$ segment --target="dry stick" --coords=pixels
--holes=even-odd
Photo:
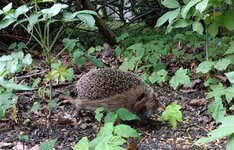
[[[172,132],[173,137],[173,141],[175,148],[175,150],[177,150],[176,140],[175,131],[174,129]]]

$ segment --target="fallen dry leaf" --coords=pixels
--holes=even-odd
[[[28,150],[39,150],[39,145],[36,145],[31,148]]]
[[[0,142],[0,149],[4,147],[13,145],[13,143],[10,143]]]
[[[12,150],[24,150],[29,148],[26,146],[26,145],[21,142],[16,142],[16,145],[14,146]]]
[[[188,104],[192,106],[203,106],[207,104],[207,100],[203,98],[199,99],[192,99]]]

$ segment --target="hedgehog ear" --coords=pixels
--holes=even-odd
[[[139,101],[140,101],[145,97],[145,93],[143,93],[136,99]]]

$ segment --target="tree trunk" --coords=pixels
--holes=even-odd
[[[94,17],[94,18],[96,22],[96,24],[99,30],[102,34],[108,38],[108,40],[109,44],[114,45],[118,44],[117,43],[115,39],[116,37],[116,36],[110,29],[102,18],[95,16]],[[84,9],[91,10],[95,11],[95,7],[93,5],[90,1],[91,0],[81,0],[81,4],[82,3]]]

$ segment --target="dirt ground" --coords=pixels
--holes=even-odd
[[[70,150],[78,141],[81,137],[86,136],[90,139],[94,138],[95,134],[100,126],[91,114],[85,114],[82,117],[78,116],[73,105],[66,103],[60,101],[58,97],[66,91],[71,89],[71,86],[64,85],[54,87],[56,100],[58,106],[52,110],[50,122],[46,122],[44,104],[47,104],[39,99],[38,91],[26,92],[19,92],[18,110],[17,122],[10,119],[0,119],[0,145],[6,144],[1,148],[6,150],[11,149],[18,149],[24,145],[27,149],[34,148],[40,144],[40,143],[49,139],[57,139],[56,149],[61,150]],[[161,85],[163,87],[153,86],[158,93],[160,101],[165,105],[167,105],[176,100],[181,105],[183,114],[183,122],[179,123],[176,130],[174,132],[168,123],[160,123],[158,120],[162,112],[158,112],[154,114],[150,121],[146,123],[138,122],[131,125],[139,131],[141,135],[141,139],[132,141],[131,142],[137,143],[137,150],[170,150],[175,149],[182,150],[207,150],[205,149],[220,150],[225,149],[224,144],[225,140],[216,141],[212,143],[201,146],[193,145],[194,141],[207,134],[212,129],[216,128],[211,116],[207,112],[208,102],[204,98],[205,91],[198,88],[194,89],[181,89],[177,91],[172,90],[165,85]],[[30,111],[34,102],[39,101],[42,103],[42,107],[37,114]],[[29,139],[28,141],[24,143],[20,142],[19,137],[22,135],[28,135]]]

